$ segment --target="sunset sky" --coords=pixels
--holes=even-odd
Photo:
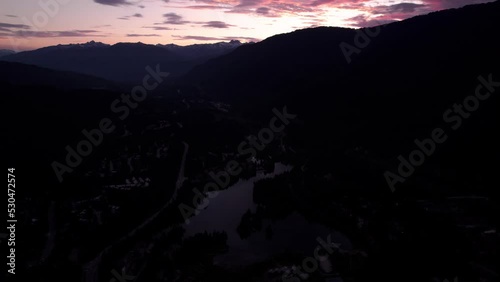
[[[0,49],[23,50],[33,49],[51,45],[87,42],[93,40],[111,44],[119,42],[136,42],[186,45],[198,43],[210,43],[235,39],[244,42],[261,40],[273,35],[309,27],[321,26],[365,27],[402,19],[439,10],[458,7],[470,4],[489,2],[492,0],[421,0],[415,1],[375,0],[21,0],[0,0]]]

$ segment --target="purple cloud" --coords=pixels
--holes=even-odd
[[[168,27],[160,26],[145,26],[141,28],[145,28],[150,29],[161,31],[159,30],[175,30],[173,29]]]
[[[130,5],[133,3],[130,3],[125,0],[94,0],[95,3],[112,6],[119,6],[126,5]]]
[[[0,27],[9,29],[11,28],[24,29],[28,29],[31,28],[27,25],[21,24],[14,24],[4,23],[0,22]]]
[[[187,21],[183,21],[182,19],[183,17],[175,13],[168,13],[163,15],[166,19],[164,23],[167,24],[181,25],[183,24],[190,23]]]
[[[139,13],[135,13],[135,14],[128,16],[119,17],[118,19],[123,20],[129,20],[131,18],[142,18],[143,16],[143,15]]]
[[[161,35],[156,34],[128,34],[125,36],[130,37],[157,37]]]
[[[176,38],[176,40],[189,40],[210,41],[224,41],[237,40],[239,41],[244,40],[249,41],[256,42],[260,41],[260,39],[249,37],[241,37],[233,36],[217,37],[197,36],[190,35],[186,36],[173,35],[172,37]]]
[[[398,3],[400,4],[396,4],[388,6],[376,6],[372,12],[374,14],[384,14],[403,13],[412,14],[417,12],[422,13],[426,11],[427,9],[427,5],[422,4],[408,3]]]
[[[58,31],[40,31],[22,30],[18,30],[20,31],[11,32],[10,36],[21,37],[36,37],[40,38],[49,37],[86,37],[90,36],[95,37],[101,37],[105,36],[101,34],[96,30],[80,30]]]
[[[203,27],[218,28],[228,28],[234,26],[221,21],[209,21],[202,25]]]
[[[260,7],[256,9],[256,13],[266,15],[269,13],[270,9],[265,7]]]

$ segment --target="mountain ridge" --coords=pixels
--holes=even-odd
[[[93,41],[81,44],[71,44],[50,46],[30,51],[26,51],[4,56],[0,60],[35,65],[56,70],[77,72],[98,77],[117,82],[136,83],[140,82],[145,74],[145,67],[159,64],[170,73],[172,77],[178,76],[186,72],[194,66],[202,63],[209,59],[229,52],[242,45],[242,42],[235,42],[198,45],[179,46],[174,48],[150,44],[122,42],[111,45]]]

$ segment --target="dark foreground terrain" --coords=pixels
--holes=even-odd
[[[181,77],[152,77],[159,85],[137,101],[126,95],[139,94],[119,81],[0,60],[0,81],[5,117],[4,155],[9,167],[15,167],[17,232],[16,269],[23,281],[120,281],[191,281],[454,281],[499,281],[499,218],[498,177],[500,154],[499,143],[500,43],[500,1],[439,12],[369,29],[315,28],[274,36],[256,44],[247,44],[195,67]],[[161,70],[168,73],[170,66],[158,63]]]

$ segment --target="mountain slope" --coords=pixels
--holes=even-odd
[[[466,70],[465,64],[479,72],[481,62],[494,66],[492,59],[496,61],[499,42],[492,37],[499,30],[499,20],[500,2],[489,3],[433,13],[382,26],[379,34],[371,39],[366,48],[359,48],[359,54],[351,55],[352,63],[348,63],[340,47],[342,42],[355,46],[354,40],[358,31],[353,29],[323,27],[300,30],[287,34],[277,35],[255,44],[241,47],[231,53],[212,60],[195,68],[183,77],[180,81],[187,84],[192,83],[202,85],[207,92],[211,90],[229,99],[238,99],[247,94],[252,96],[257,95],[256,90],[276,90],[306,81],[315,82],[319,79],[330,87],[347,78],[353,78],[352,71],[366,76],[369,71],[383,83],[382,71],[387,75],[401,76],[400,68],[406,68],[415,75],[442,71],[446,69],[453,70],[457,64]],[[231,93],[238,90],[238,96]]]
[[[2,57],[15,54],[15,51],[3,49],[1,49],[0,52],[0,57]]]
[[[336,156],[343,156],[346,151],[363,148],[381,163],[391,163],[400,154],[406,154],[415,148],[414,139],[428,138],[435,128],[449,128],[450,124],[443,120],[444,113],[474,93],[481,76],[486,79],[491,75],[493,81],[500,81],[500,41],[494,38],[500,29],[500,1],[438,12],[383,26],[367,45],[351,56],[352,62],[348,62],[339,46],[343,42],[355,46],[356,34],[367,29],[358,30],[324,27],[301,30],[272,37],[255,44],[239,48],[233,52],[196,67],[179,81],[180,85],[196,85],[203,89],[203,94],[218,100],[228,101],[243,114],[266,120],[273,108],[287,106],[289,112],[297,114],[303,125],[303,131],[294,137],[307,148],[323,156],[325,151],[336,152]],[[490,99],[481,103],[480,110],[468,119],[463,119],[466,129],[459,131],[443,149],[441,159],[432,159],[436,166],[449,166],[462,173],[483,175],[499,165],[477,157],[487,155],[500,156],[495,143],[500,141],[493,131],[500,126],[498,115],[499,99],[493,95]],[[383,171],[376,177],[383,181]]]
[[[0,61],[0,83],[7,83],[13,85],[47,86],[65,89],[116,89],[117,87],[112,83],[103,79],[91,76],[71,72],[57,71],[30,65]]]
[[[159,64],[162,71],[170,72],[173,77],[185,73],[194,66],[202,63],[209,59],[227,53],[242,44],[237,42],[216,45],[220,48],[215,49],[209,44],[198,46],[188,46],[184,47],[173,45],[151,45],[139,43],[119,43],[112,45],[92,41],[84,44],[76,44],[52,46],[2,57],[1,60],[30,64],[57,70],[72,71],[104,78],[113,81],[134,83],[141,82],[146,73],[145,68],[149,66],[153,67]]]

